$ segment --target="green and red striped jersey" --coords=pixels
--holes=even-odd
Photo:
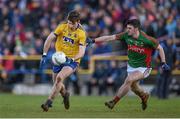
[[[140,34],[138,38],[136,39],[131,36],[130,36],[125,32],[121,32],[123,33],[116,34],[116,39],[119,40],[123,40],[127,43],[128,49],[128,59],[129,57],[128,63],[130,66],[135,68],[140,67],[151,67],[151,59],[152,51],[157,48],[159,43],[158,42],[158,41],[154,39],[155,38],[149,36],[145,33],[141,31],[140,30]]]

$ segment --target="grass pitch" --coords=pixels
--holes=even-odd
[[[163,118],[180,117],[180,98],[173,98],[166,100],[159,100],[156,98],[150,97],[147,110],[142,112],[141,108],[140,101],[137,97],[126,97],[121,100],[116,106],[113,110],[111,110],[105,107],[104,104],[105,101],[111,99],[111,97],[99,96],[70,96],[71,106],[69,110],[65,110],[62,103],[62,97],[61,99],[59,95],[53,103],[53,108],[52,108],[47,112],[42,112],[40,105],[44,102],[47,97],[48,96],[33,96],[6,94],[0,94],[0,118],[12,118],[10,117],[19,118],[31,118],[35,117],[40,118],[51,118],[55,117],[64,118],[72,118],[70,117],[77,118],[121,118],[125,117],[132,118],[140,118],[138,117],[146,118],[144,117],[152,118],[157,117],[155,118],[161,117]]]

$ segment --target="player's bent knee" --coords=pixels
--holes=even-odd
[[[58,81],[64,80],[63,76],[61,75],[57,75],[56,80],[60,80]]]
[[[125,81],[126,84],[130,84],[130,86],[133,82],[132,78],[128,76]]]
[[[64,84],[61,82],[59,82],[59,86],[62,87],[64,87]]]
[[[137,87],[133,86],[133,83],[131,86],[131,90],[136,92],[137,91]]]
[[[136,82],[133,82],[131,86],[132,90],[133,89],[137,87],[136,85]]]
[[[58,85],[58,86],[63,84],[62,81],[63,80],[56,79],[56,80],[55,84]]]

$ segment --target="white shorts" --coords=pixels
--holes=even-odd
[[[146,78],[150,75],[152,68],[142,67],[134,68],[128,65],[127,66],[127,70],[128,76],[130,72],[131,73],[135,71],[140,71],[142,74],[143,72],[144,78]]]

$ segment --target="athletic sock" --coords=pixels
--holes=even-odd
[[[120,99],[118,96],[115,96],[113,100],[116,104]]]

